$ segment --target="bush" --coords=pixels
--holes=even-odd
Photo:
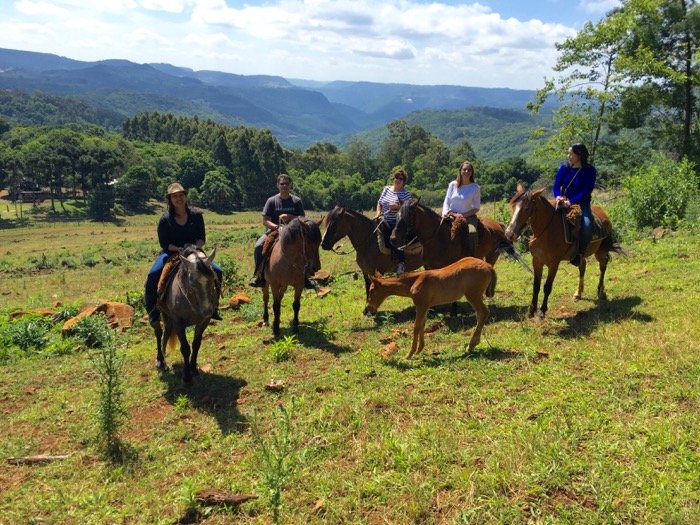
[[[659,154],[653,155],[648,163],[638,169],[631,175],[623,179],[623,185],[627,191],[627,201],[632,217],[638,227],[652,227],[661,226],[675,228],[685,215],[689,201],[697,194],[698,183],[694,165],[685,158],[678,163]]]
[[[108,325],[106,318],[102,313],[98,315],[82,317],[71,329],[71,332],[74,337],[90,348],[103,348],[112,342],[112,331]]]

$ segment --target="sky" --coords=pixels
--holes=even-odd
[[[225,0],[0,0],[0,48],[52,53],[78,60],[126,59],[138,63],[167,63],[196,70],[213,70],[244,75],[278,75],[290,79],[368,81],[374,82],[535,89],[542,87],[545,78],[551,78],[557,55],[555,44],[575,35],[587,21],[598,21],[621,0],[482,0],[478,2],[445,0],[253,0],[246,2]]]

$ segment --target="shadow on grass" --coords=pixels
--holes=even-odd
[[[400,371],[403,371],[426,368],[438,368],[447,365],[465,360],[470,360],[477,359],[491,361],[507,361],[521,357],[523,355],[516,351],[494,347],[490,347],[481,351],[478,346],[473,352],[466,352],[466,348],[468,344],[468,338],[465,342],[464,352],[458,353],[441,353],[437,352],[430,354],[421,353],[409,360],[403,357],[393,357],[384,361],[385,365]],[[482,339],[480,346],[484,344]]]
[[[307,323],[300,323],[299,330],[297,337],[300,343],[304,345],[318,348],[337,356],[345,353],[352,352],[352,348],[348,346],[338,344],[329,337],[329,333],[327,329],[327,319],[323,318],[319,320]]]
[[[184,384],[182,378],[182,362],[173,364],[171,369],[160,374],[160,378],[167,386],[165,397],[168,402],[175,404],[179,396],[186,396],[194,408],[210,415],[215,418],[223,435],[245,432],[247,428],[247,418],[239,412],[237,405],[240,389],[247,384],[244,379],[208,372],[202,372],[195,378],[190,386]]]
[[[601,324],[610,323],[631,319],[647,323],[655,321],[653,317],[645,313],[633,310],[643,302],[639,296],[629,296],[601,302],[592,301],[593,305],[589,309],[578,311],[574,316],[563,319],[567,325],[553,331],[557,335],[566,338],[578,338],[588,336]]]

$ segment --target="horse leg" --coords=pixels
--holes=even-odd
[[[483,327],[488,317],[489,312],[488,308],[484,303],[481,293],[477,297],[467,297],[467,299],[475,311],[477,322],[468,346],[467,353],[470,353],[480,342]]]
[[[555,262],[552,267],[548,267],[548,275],[543,288],[544,294],[543,300],[538,316],[540,318],[544,318],[546,313],[548,309],[548,299],[553,287],[553,282],[555,278],[558,271],[559,263]]]
[[[163,350],[164,349],[163,332],[163,328],[160,321],[151,324],[152,328],[153,328],[157,343],[157,347],[156,368],[160,370],[165,369],[165,362]]]
[[[182,323],[177,326],[176,331],[180,345],[180,349],[183,359],[183,382],[188,383],[192,382],[191,361],[190,357],[191,355],[191,350],[186,335],[186,327]]]
[[[209,324],[209,322],[198,324],[195,328],[192,344],[192,350],[190,360],[191,376],[198,376],[199,374],[197,363],[198,354],[201,344],[204,331]]]
[[[273,303],[272,307],[274,319],[273,320],[273,334],[276,339],[280,337],[280,324],[281,302],[282,296],[278,297],[276,293],[273,293]]]
[[[298,333],[299,325],[299,320],[298,315],[299,317],[300,303],[300,298],[304,288],[300,287],[301,288],[295,288],[295,292],[293,304],[293,308],[294,316],[292,326],[294,333]]]
[[[424,346],[424,328],[428,309],[427,305],[422,305],[416,304],[416,317],[414,323],[414,329],[412,347],[406,358],[410,358],[421,351]]]
[[[266,283],[263,287],[263,300],[264,304],[263,317],[263,326],[269,326],[269,315],[268,311],[269,297],[269,286],[266,281]]]
[[[539,293],[541,285],[542,274],[543,270],[543,265],[540,261],[533,258],[533,269],[534,275],[533,282],[532,297],[530,307],[529,305],[528,317],[533,317],[536,311],[537,307]]]
[[[365,298],[366,302],[369,297],[369,289],[371,284],[371,280],[369,276],[364,272],[363,271],[363,275],[365,286],[365,293],[366,293]]]
[[[608,263],[610,259],[609,252],[604,252],[600,251],[596,253],[596,257],[599,262],[600,268],[600,274],[597,292],[598,297],[599,301],[607,301],[607,296],[604,287],[604,279],[607,268]]]
[[[584,290],[584,278],[586,270],[586,261],[585,257],[582,257],[581,262],[578,269],[579,271],[579,278],[577,290],[572,298],[575,300],[580,300],[581,297]]]

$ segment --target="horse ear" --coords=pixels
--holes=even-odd
[[[517,183],[516,188],[516,193],[520,193],[525,191],[525,188],[523,184],[521,183]]]
[[[212,263],[215,257],[216,253],[216,247],[214,247],[209,255],[206,260],[206,264],[209,265]]]
[[[416,198],[414,203],[413,204],[413,205],[417,205],[420,204],[421,198],[420,196]]]

